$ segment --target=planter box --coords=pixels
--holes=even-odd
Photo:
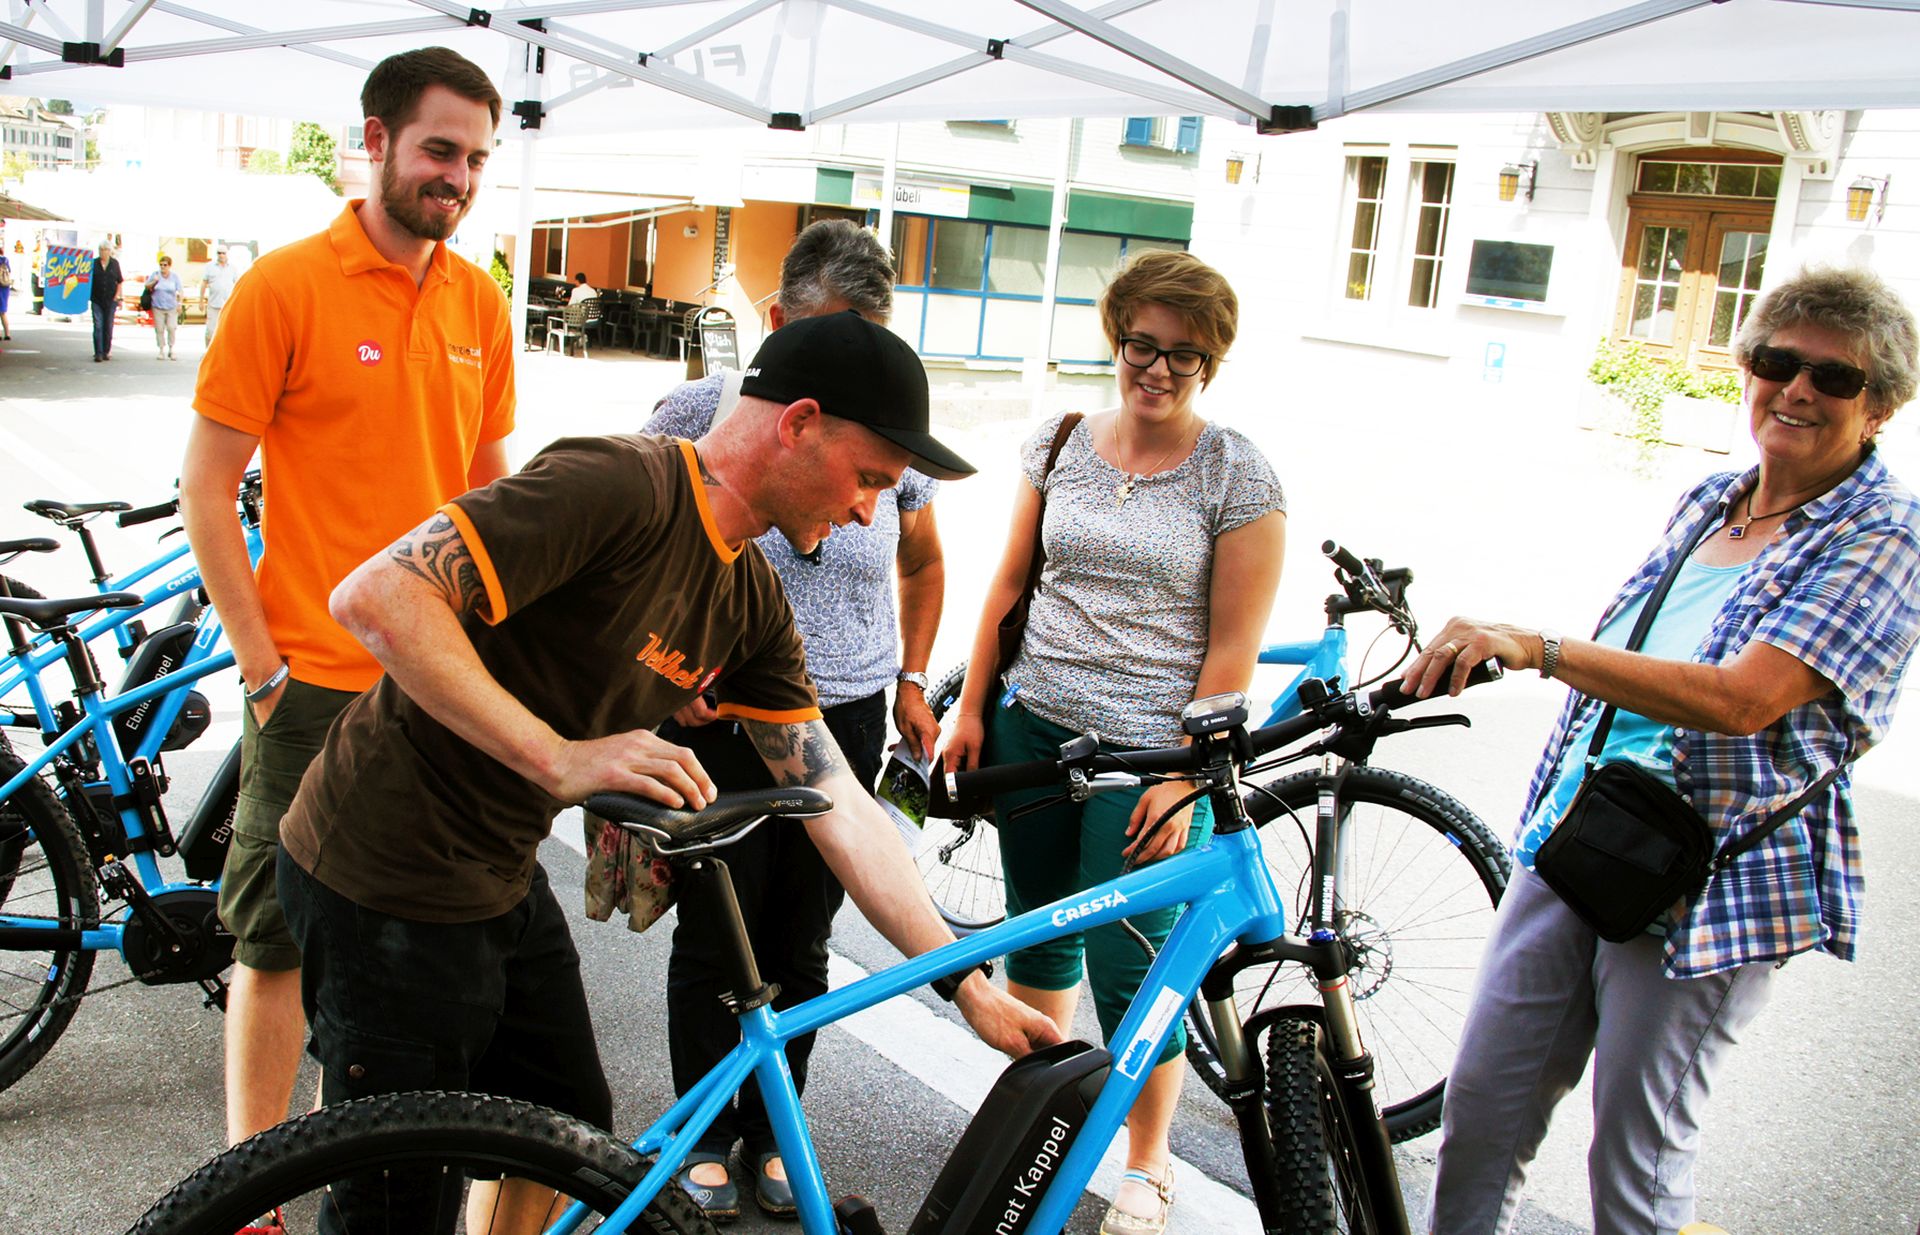
[[[1741,404],[1669,394],[1661,408],[1662,439],[1665,444],[1702,449],[1719,454],[1730,454],[1743,409]],[[1632,437],[1633,410],[1609,389],[1588,383],[1582,389],[1577,412],[1577,423],[1582,427]]]

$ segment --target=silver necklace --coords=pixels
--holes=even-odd
[[[1116,460],[1123,477],[1115,489],[1117,505],[1123,507],[1133,494],[1137,482],[1158,471],[1166,461],[1186,440],[1185,433],[1148,468],[1138,472],[1131,471],[1125,466],[1124,451],[1119,432],[1120,419],[1117,415],[1113,425],[1115,441]]]

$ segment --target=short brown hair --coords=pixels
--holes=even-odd
[[[1237,335],[1238,298],[1224,276],[1188,252],[1176,250],[1151,250],[1132,259],[1108,285],[1099,302],[1102,324],[1109,346],[1116,352],[1133,316],[1143,305],[1161,304],[1179,315],[1186,323],[1195,341],[1210,357],[1202,373],[1203,387],[1210,382]]]
[[[430,86],[443,86],[459,96],[488,105],[493,125],[498,128],[502,104],[501,96],[484,71],[460,54],[445,47],[426,47],[390,56],[376,65],[363,86],[361,100],[364,118],[377,118],[389,132],[399,132],[414,118],[421,97]]]

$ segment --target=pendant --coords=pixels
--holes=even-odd
[[[1134,487],[1134,480],[1130,475],[1114,488],[1118,506],[1124,506],[1132,495]]]
[[[1730,526],[1727,530],[1727,535],[1729,539],[1734,540],[1744,539],[1746,532],[1746,524]]]

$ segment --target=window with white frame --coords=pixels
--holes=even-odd
[[[1340,295],[1345,301],[1383,304],[1403,303],[1412,309],[1432,309],[1439,303],[1450,228],[1455,165],[1451,158],[1437,158],[1421,150],[1407,160],[1384,152],[1353,151],[1346,158],[1340,238]]]

